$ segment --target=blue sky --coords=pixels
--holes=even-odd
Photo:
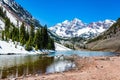
[[[47,24],[48,26],[49,27],[55,25],[55,24],[63,21],[67,19],[67,20],[71,20],[75,18],[78,18],[82,20],[83,22],[88,23],[95,21],[103,20],[107,19],[111,19],[115,20],[120,17],[120,0],[14,0],[17,2],[23,7],[31,13],[35,18],[39,20],[42,25]]]

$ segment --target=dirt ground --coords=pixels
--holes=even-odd
[[[57,73],[45,75],[38,75],[26,77],[24,79],[22,78],[16,79],[19,80],[120,80],[120,57],[118,56],[114,56],[116,57],[88,57],[90,58],[86,57],[82,58],[81,57],[77,57],[75,58],[75,62],[77,67],[72,70],[65,72],[61,73]]]

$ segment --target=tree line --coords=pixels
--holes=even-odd
[[[9,20],[5,22],[5,30],[2,31],[2,40],[4,40],[8,41],[10,38],[13,42],[14,41],[20,42],[21,45],[26,47],[24,48],[29,51],[33,49],[34,48],[36,49],[34,50],[44,49],[48,49],[55,50],[54,41],[52,38],[51,39],[47,31],[47,27],[46,25],[43,27],[41,27],[36,30],[35,30],[33,25],[32,24],[30,30],[26,30],[25,25],[24,27],[24,23],[23,22],[21,26],[20,27],[20,28],[15,27],[12,23],[12,25],[9,24]]]
[[[43,26],[41,26],[37,29],[35,31],[35,27],[31,24],[30,28],[28,30],[24,24],[24,21],[20,27],[16,27],[13,23],[11,23],[9,18],[7,17],[6,16],[6,12],[3,12],[2,8],[0,6],[0,17],[2,17],[5,21],[5,27],[3,31],[2,32],[2,40],[3,40],[7,41],[11,39],[14,43],[14,41],[20,42],[21,45],[26,47],[24,48],[29,51],[33,49],[37,50],[46,49],[55,50],[54,41],[51,37],[50,39],[50,37],[47,30],[47,25]]]

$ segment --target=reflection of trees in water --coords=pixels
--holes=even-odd
[[[7,61],[6,63],[6,67],[0,68],[0,75],[1,77],[0,78],[5,78],[10,77],[8,78],[12,77],[25,76],[30,74],[34,74],[32,75],[37,74],[45,73],[46,72],[46,68],[51,64],[53,63],[54,59],[54,57],[48,57],[37,55],[38,56],[35,55],[31,55],[33,56],[28,56],[22,57],[21,55],[20,62],[21,64],[18,64],[19,62],[17,62],[17,56],[14,61],[14,66],[7,68]]]

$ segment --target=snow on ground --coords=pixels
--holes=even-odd
[[[40,51],[41,50],[36,51],[34,50],[30,51],[26,51],[24,47],[19,45],[21,44],[17,42],[13,43],[12,41],[5,42],[7,41],[1,41],[0,39],[0,54],[6,54],[11,53],[15,53],[22,54],[20,53],[25,54],[32,54],[41,53],[45,51],[49,51],[48,50],[44,50]],[[70,49],[65,47],[57,43],[55,43],[55,45],[56,51],[63,50],[72,50]]]
[[[15,43],[11,41],[5,42],[7,41],[1,41],[0,39],[0,54],[6,54],[10,53],[21,54],[39,54],[37,53],[41,54],[42,52],[40,50],[36,51],[36,50],[29,51],[25,50],[26,49],[22,46],[21,46],[19,42],[15,42]]]
[[[18,45],[16,46],[13,42],[9,41],[9,42],[4,41],[0,41],[0,52],[1,54],[14,53],[27,53],[29,52],[25,50],[24,47]],[[15,47],[16,47],[16,48],[15,49]]]
[[[55,44],[55,49],[56,51],[65,50],[72,50],[60,44],[56,43]]]

